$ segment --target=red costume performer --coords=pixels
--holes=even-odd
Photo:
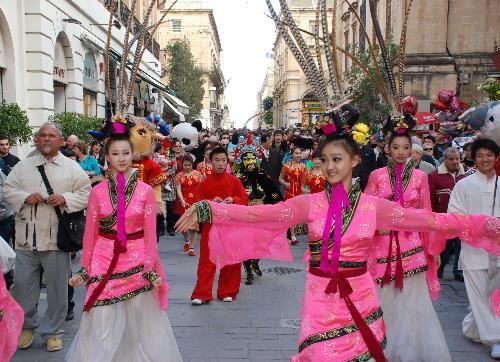
[[[324,191],[325,191],[326,184],[326,180],[325,178],[322,174],[318,175],[314,174],[312,170],[308,172],[306,180],[306,185],[308,186],[310,193],[318,193]]]
[[[285,201],[299,195],[302,195],[302,188],[305,184],[307,171],[307,167],[301,163],[296,164],[296,168],[292,161],[284,165],[283,166],[281,173],[282,178],[287,180],[286,181],[290,184],[290,188],[285,190]]]
[[[225,172],[221,174],[214,173],[206,178],[200,185],[197,192],[198,200],[212,200],[219,196],[223,201],[230,196],[233,200],[233,204],[248,205],[249,200],[246,192],[240,180],[236,177]],[[216,267],[209,259],[208,235],[212,225],[206,224],[203,228],[200,243],[200,255],[197,274],[197,283],[190,299],[200,299],[206,301],[212,301],[212,287],[216,271]],[[230,297],[235,300],[239,290],[241,279],[241,263],[229,265],[221,269],[218,283],[217,298],[222,299],[226,297]]]
[[[193,169],[189,175],[182,171],[176,176],[176,183],[180,185],[182,193],[183,198],[186,203],[186,207],[182,207],[180,201],[175,205],[179,208],[176,209],[176,214],[182,215],[192,204],[198,200],[196,196],[198,191],[197,190],[202,179],[201,173]]]

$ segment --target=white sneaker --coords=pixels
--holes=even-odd
[[[229,296],[224,298],[221,300],[224,302],[233,302],[233,298]]]
[[[500,359],[500,343],[497,343],[492,346],[491,355],[491,357],[495,359]]]
[[[197,306],[205,304],[208,304],[209,302],[210,301],[199,299],[192,299],[191,302],[193,306]]]

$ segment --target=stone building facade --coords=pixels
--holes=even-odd
[[[109,14],[105,5],[109,5],[109,0],[43,0],[37,1],[21,0],[13,1],[1,0],[0,5],[0,63],[1,97],[8,102],[15,102],[25,109],[30,120],[30,126],[35,130],[55,113],[66,112],[74,112],[104,118],[106,113],[104,57],[105,44]],[[136,88],[134,103],[128,112],[142,115],[161,112],[162,103],[153,89],[163,87],[160,81],[159,50],[158,42],[150,43],[150,51],[146,51],[141,62],[139,77],[140,81]],[[124,27],[119,24],[114,27],[111,42],[111,48],[114,54],[121,54],[125,32]],[[110,68],[115,70],[120,65],[115,56],[111,61]],[[17,151],[22,154],[29,151],[29,145]],[[126,8],[126,4],[121,1],[122,11]],[[123,23],[118,14],[117,23]]]
[[[274,85],[274,67],[269,67],[266,74],[262,85],[257,94],[257,100],[256,98],[257,104],[257,113],[263,112],[264,109],[263,104],[264,100],[268,97],[273,97]],[[255,117],[253,120],[253,129],[258,129],[262,124],[263,126],[263,121],[261,117]]]
[[[210,8],[207,0],[179,0],[167,16],[167,22],[160,27],[160,43],[162,51],[161,62],[165,65],[167,61],[165,49],[169,43],[178,39],[185,39],[189,41],[196,64],[203,72],[204,88],[203,108],[199,117],[205,127],[215,128],[223,126],[225,102],[224,97],[225,81],[220,62],[222,49],[217,26],[212,9]],[[168,85],[168,78],[164,75],[163,82]]]
[[[460,99],[467,102],[485,100],[485,96],[476,90],[476,84],[489,76],[500,75],[492,60],[493,52],[500,46],[500,0],[421,0],[413,1],[408,28],[406,52],[406,69],[404,81],[405,94],[414,94],[419,100],[419,110],[428,111],[431,103],[436,97],[439,90],[447,87],[460,93]],[[312,103],[313,108],[317,106],[304,75],[281,37],[277,36],[274,46],[275,58],[274,67],[275,78],[274,101],[282,104],[288,100],[307,97]],[[344,48],[354,44],[362,49],[368,47],[365,37],[360,30],[361,26],[345,0],[338,0],[336,38],[338,45]],[[377,12],[383,35],[390,37],[390,42],[399,43],[405,8],[409,0],[376,0]],[[274,116],[275,126],[286,126],[296,123],[302,123],[313,117],[303,116],[308,111],[305,102],[295,102],[276,108]],[[316,0],[290,0],[289,4],[299,27],[314,33]],[[371,41],[375,41],[368,0],[349,1],[359,14]],[[353,64],[343,55],[337,51],[340,62],[340,68],[343,73]],[[313,51],[314,42],[311,36],[303,34]],[[333,6],[333,0],[328,0],[328,8]],[[333,14],[332,7],[328,14]]]

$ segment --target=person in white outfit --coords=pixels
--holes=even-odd
[[[470,306],[470,313],[466,315],[462,323],[462,329],[465,336],[475,342],[486,344],[492,346],[491,354],[492,358],[500,358],[500,318],[496,317],[490,306],[490,296],[496,288],[500,288],[500,258],[489,254],[483,250],[463,243],[460,258],[460,263],[463,270],[465,284]],[[498,190],[499,180],[495,172],[494,166],[500,152],[497,144],[493,141],[486,139],[481,139],[474,142],[472,146],[472,156],[477,166],[477,172],[459,181],[451,193],[448,212],[466,214],[485,214],[500,217],[500,190]]]

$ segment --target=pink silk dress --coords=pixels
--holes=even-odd
[[[0,271],[0,362],[8,362],[17,350],[18,344],[18,338],[22,329],[24,321],[24,312],[11,296],[6,287],[5,281],[2,273]]]
[[[93,305],[95,307],[117,303],[134,297],[142,293],[154,290],[150,281],[154,271],[162,280],[161,287],[155,292],[162,310],[166,310],[168,301],[167,296],[168,287],[157,247],[156,224],[156,202],[154,192],[150,186],[138,180],[135,172],[130,178],[126,186],[126,196],[127,208],[125,213],[127,238],[127,251],[119,256],[118,261],[103,291]],[[106,180],[93,188],[89,197],[81,263],[83,270],[88,274],[86,302],[107,271],[113,255],[114,240],[102,235],[116,234],[116,219],[114,211],[116,207],[116,188],[113,181]]]
[[[404,279],[425,271],[430,294],[432,299],[437,299],[441,288],[437,276],[436,260],[429,252],[429,241],[427,233],[409,232],[398,232]],[[405,208],[413,208],[431,210],[431,206],[428,182],[428,177],[424,172],[414,169],[410,161],[406,166],[402,176],[403,186],[403,199]],[[395,241],[393,239],[392,252],[392,259],[388,258],[390,239],[390,235],[381,235],[378,231],[375,236],[377,247],[374,251],[373,257],[370,259],[369,268],[378,284],[382,282],[387,265],[387,261],[391,260],[391,280],[395,280],[397,264],[394,259],[397,255]],[[393,166],[389,166],[375,170],[370,175],[365,193],[393,201],[394,195],[394,171]]]
[[[393,202],[361,193],[357,185],[348,192],[352,210],[343,214],[343,233],[340,251],[340,271],[364,270],[363,274],[348,278],[347,285],[351,288],[350,299],[383,348],[386,342],[384,322],[373,279],[366,269],[366,264],[372,248],[377,246],[373,238],[377,229],[408,230],[418,232],[433,231],[434,242],[442,246],[448,237],[460,235],[465,241],[499,254],[500,248],[497,244],[500,238],[500,222],[495,219],[482,216],[435,214],[427,210],[405,209]],[[311,240],[317,240],[315,248],[321,249],[321,241],[329,203],[326,192],[296,197],[274,205],[240,206],[203,201],[196,204],[200,221],[212,223],[209,235],[210,258],[218,268],[245,260],[267,258],[285,261],[292,261],[292,255],[284,232],[293,224],[308,223]],[[328,289],[331,279],[315,275],[318,268],[309,265],[307,275],[302,313],[298,355],[292,356],[291,361],[368,361],[372,356],[347,306],[346,298]],[[330,245],[330,257],[333,250]]]

